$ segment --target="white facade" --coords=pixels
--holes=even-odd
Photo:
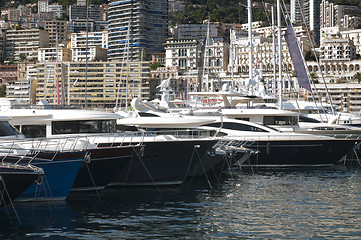
[[[238,31],[231,30],[230,35],[230,50],[228,67],[228,71],[232,77],[232,79],[242,79],[241,84],[246,86],[249,78],[249,67],[251,63],[253,67],[253,71],[252,75],[254,79],[263,79],[267,88],[271,91],[273,84],[273,70],[278,67],[274,65],[274,59],[272,38],[266,38],[259,35],[253,35],[253,63],[249,62],[249,43],[248,34],[243,33],[240,36]],[[293,71],[293,67],[287,45],[283,40],[281,49],[282,55],[283,69],[284,73]],[[289,90],[293,88],[298,88],[297,82],[294,78],[288,77],[288,79],[285,74],[284,79],[284,87],[285,91]],[[276,64],[278,64],[278,44],[276,50]]]
[[[108,34],[107,30],[102,32],[89,32],[87,38],[86,33],[83,32],[79,33],[72,33],[71,36],[72,61],[85,61],[86,57],[87,54],[88,60],[93,60],[98,56],[102,55],[101,58],[104,59],[104,53],[101,53],[102,49],[106,50],[108,47]],[[88,40],[88,53],[86,53],[86,46]]]
[[[352,41],[349,39],[336,38],[332,39],[324,39],[322,44],[320,48],[320,59],[323,61],[349,61],[355,59],[356,55],[356,48]]]
[[[323,40],[326,39],[330,39],[338,37],[341,38],[345,39],[349,39],[352,41],[356,48],[356,54],[361,54],[361,29],[348,29],[341,27],[334,27],[332,28],[322,28],[321,31],[321,45],[323,44]]]
[[[165,47],[166,51],[166,67],[179,67],[180,70],[195,69],[199,66],[198,62],[200,58],[200,51],[199,42],[194,39],[185,39],[177,40],[171,39],[173,40],[168,40]]]
[[[49,4],[48,0],[39,0],[38,3],[38,10],[39,14],[41,12],[49,12],[49,7],[48,9]]]
[[[107,49],[108,47],[108,33],[107,31],[104,31],[100,32],[88,32],[88,36],[87,37],[85,32],[77,33],[72,33],[71,36],[71,48],[84,47],[86,46],[86,37],[88,40],[88,46],[99,46],[99,47]]]
[[[56,4],[52,4],[48,6],[48,12],[55,12],[55,13],[58,18],[61,18],[63,15],[63,10],[62,5]]]
[[[206,38],[208,33],[209,33],[209,37],[219,37],[218,24],[212,23],[205,23],[201,24],[180,24],[174,28],[174,35],[176,39],[193,39],[191,38],[198,39],[204,39]]]
[[[50,48],[39,48],[38,51],[38,60],[39,62],[50,61],[54,62],[56,60],[60,62],[63,61],[69,61],[71,58],[71,53],[70,49],[63,47],[65,46],[60,45],[57,49],[56,47]]]
[[[90,46],[87,51],[85,47],[81,47],[72,49],[72,61],[77,62],[85,62],[87,57],[88,61],[102,60],[106,60],[107,50],[98,46]]]

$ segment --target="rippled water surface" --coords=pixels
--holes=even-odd
[[[258,171],[254,173],[234,171],[219,182],[213,179],[211,190],[206,179],[193,180],[178,188],[161,188],[159,193],[157,189],[109,189],[102,192],[99,200],[96,194],[73,194],[66,202],[48,203],[16,203],[15,207],[21,221],[21,226],[17,221],[13,211],[9,208],[12,224],[3,208],[0,215],[0,239],[44,239],[164,239],[168,238],[189,239],[215,239],[219,238],[238,239],[361,239],[361,169],[330,169],[302,170]]]

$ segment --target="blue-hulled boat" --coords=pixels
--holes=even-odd
[[[65,200],[69,193],[86,155],[86,151],[80,151],[58,152],[43,152],[38,154],[31,162],[32,165],[42,168],[44,172],[43,180],[38,184],[34,184],[28,188],[25,192],[18,197],[17,200],[25,201],[34,200]]]

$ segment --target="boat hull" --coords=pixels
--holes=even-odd
[[[55,154],[53,153],[41,153],[30,163],[43,169],[44,173],[43,181],[41,185],[34,184],[27,189],[24,193],[19,196],[16,200],[22,201],[43,200],[65,200],[69,193],[77,175],[86,155],[86,151],[76,151],[72,152],[59,152]]]
[[[120,146],[116,147],[104,147],[93,149],[88,150],[90,157],[89,161],[83,163],[76,178],[73,186],[71,191],[83,191],[98,190],[102,189],[114,178],[117,173],[119,173],[124,166],[131,161],[134,151],[138,151],[140,147],[136,146]]]
[[[212,175],[219,176],[222,171],[236,164],[242,165],[249,157],[249,151],[207,151],[203,156],[199,162],[194,166],[193,171],[189,172],[188,176],[190,177],[206,175]]]
[[[132,161],[124,167],[120,173],[116,175],[109,185],[110,186],[117,186],[121,185],[134,186],[167,185],[177,185],[182,183],[190,171],[191,173],[199,160],[199,158],[205,154],[207,150],[212,148],[219,140],[198,140],[174,141],[144,142],[144,151],[142,155],[138,155],[132,159]]]
[[[272,141],[257,141],[250,145],[245,144],[245,147],[258,151],[258,154],[252,155],[250,156],[249,160],[244,163],[244,166],[269,167],[305,167],[326,166],[330,166],[335,164],[348,153],[352,151],[355,146],[356,142],[355,140],[338,139],[322,139],[316,140]]]
[[[19,196],[33,184],[34,184],[36,180],[40,179],[43,173],[44,172],[29,168],[21,168],[13,167],[6,165],[8,166],[0,166],[0,170],[1,182],[0,186],[1,196],[2,202],[1,200],[0,206],[4,206],[14,200]]]

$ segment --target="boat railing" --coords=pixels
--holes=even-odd
[[[225,153],[234,152],[243,152],[245,151],[252,152],[253,154],[254,150],[247,148],[253,145],[254,141],[248,141],[229,139],[221,139],[215,144],[213,148],[223,152]],[[247,147],[244,147],[246,146],[247,144]]]
[[[102,147],[109,146],[115,147],[116,146],[132,145],[136,146],[139,145],[143,145],[147,141],[179,141],[189,139],[198,139],[213,138],[214,132],[216,131],[202,130],[166,130],[162,131],[139,131],[135,132],[131,131],[127,132],[111,133],[106,133],[101,135],[97,134],[87,134],[84,138],[88,141]]]
[[[34,151],[51,152],[58,151],[56,152],[77,151],[83,151],[87,149],[90,144],[86,139],[78,137],[57,137],[55,138],[36,138],[14,139],[1,139],[0,144],[0,151],[9,151],[9,149],[14,150]]]
[[[268,141],[266,140],[273,141],[287,141],[294,140],[294,141],[301,140],[299,141],[306,140],[326,140],[328,139],[333,140],[337,139],[342,140],[347,140],[351,139],[346,136],[342,137],[343,138],[337,137],[337,138],[330,136],[321,135],[301,134],[295,134],[291,133],[289,134],[274,134],[276,135],[270,134],[245,134],[229,135],[221,137],[223,139],[234,139],[246,141]]]
[[[172,136],[175,140],[190,139],[200,139],[211,138],[215,135],[214,134],[215,131],[209,130],[194,129],[188,130],[165,130],[153,131],[149,131],[145,132],[145,136],[151,136],[155,137],[160,136]]]

